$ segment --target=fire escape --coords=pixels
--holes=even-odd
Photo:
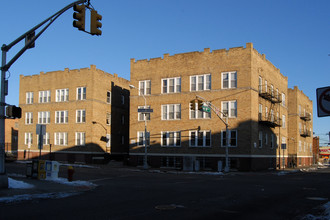
[[[301,116],[300,114],[300,118],[303,122],[304,128],[303,127],[300,131],[300,136],[303,137],[311,137],[311,131],[309,130],[308,129],[307,123],[311,121],[311,114],[306,112],[304,112]]]
[[[269,112],[264,113],[266,114],[259,113],[259,123],[260,123],[266,126],[274,128],[277,127],[281,127],[281,119],[279,116],[279,114],[275,114],[277,107],[282,101],[279,94],[275,94],[275,93],[272,87],[263,86],[259,86],[259,96],[270,102],[270,105]]]

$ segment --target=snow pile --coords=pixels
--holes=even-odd
[[[315,216],[310,214],[307,215],[302,218],[304,220],[329,220],[330,218],[330,202],[328,202],[321,207],[324,209],[323,214],[319,216]]]
[[[54,178],[47,181],[52,181],[57,183],[62,184],[74,186],[79,186],[92,187],[96,187],[97,185],[87,181],[83,181],[79,180],[70,182],[71,181],[69,181],[65,178]]]
[[[8,188],[13,189],[27,189],[34,188],[34,185],[26,183],[22,181],[15,180],[11,178],[8,178]]]

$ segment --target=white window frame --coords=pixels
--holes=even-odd
[[[45,90],[47,91],[39,91],[39,103],[49,103],[51,100],[51,94],[50,90]]]
[[[33,112],[26,112],[25,115],[25,123],[26,125],[33,124]]]
[[[68,112],[67,110],[63,110],[61,111],[55,111],[55,124],[67,124],[68,122]],[[63,116],[62,114],[63,112]]]
[[[28,145],[33,143],[33,133],[31,132],[26,132],[25,135],[25,145]]]
[[[258,89],[259,93],[262,93],[263,89],[262,87],[263,85],[262,77],[260,75],[259,77],[259,83],[258,81],[259,88]]]
[[[57,89],[56,92],[56,102],[62,102],[69,101],[69,89],[67,88],[65,89]]]
[[[38,112],[38,124],[49,124],[50,122],[50,112],[48,111],[44,111],[42,112]]]
[[[190,91],[207,91],[211,90],[212,86],[212,78],[210,73],[208,74],[198,75],[190,76]],[[192,79],[195,79],[195,83],[193,83]],[[201,84],[202,88],[198,88],[200,87]],[[208,80],[209,78],[209,82]]]
[[[111,104],[111,91],[107,91],[107,99],[106,100],[107,104]]]
[[[76,110],[76,123],[85,123],[86,121],[86,110],[84,109],[79,109],[81,110]]]
[[[34,93],[32,92],[26,92],[26,104],[33,104],[34,100]]]
[[[54,145],[59,146],[67,146],[68,144],[68,137],[67,132],[55,132],[54,135]]]
[[[145,121],[145,117],[146,117],[146,120],[149,121],[150,121],[150,113],[144,113],[138,112],[138,121]],[[138,106],[138,109],[150,109],[150,106]]]
[[[282,128],[286,128],[286,116],[284,115],[282,115]]]
[[[150,133],[148,130],[147,135],[147,139],[145,136],[145,132],[143,131],[138,131],[137,134],[137,146],[144,146],[145,140],[147,141],[147,147],[149,147],[150,143]]]
[[[238,145],[237,140],[238,142],[238,134],[236,129],[232,129],[234,130],[228,130],[229,132],[229,147],[237,147]],[[226,130],[221,130],[221,147],[226,147],[225,143],[224,142],[226,139]],[[235,139],[236,145],[232,145],[232,139]],[[231,137],[233,136],[233,133],[234,131],[236,136],[235,137]]]
[[[231,118],[237,118],[237,100],[233,100],[231,101],[222,101],[221,104],[221,110],[224,114],[225,112],[224,106],[227,102],[228,104],[228,117]],[[233,112],[232,113],[233,109],[235,111],[235,115],[232,114]],[[233,106],[234,103],[235,108],[232,108]],[[222,116],[223,117],[225,117],[223,113]]]
[[[50,137],[49,133],[45,133],[47,134],[43,135],[43,145],[49,145],[50,143]],[[39,145],[39,135],[37,135],[37,141]]]
[[[282,106],[284,106],[285,108],[286,104],[286,97],[284,93],[282,93]]]
[[[175,77],[173,78],[163,78],[161,81],[161,93],[163,94],[176,93],[180,93],[181,91],[181,77]],[[173,91],[170,91],[170,82],[173,81]]]
[[[200,130],[199,133],[203,135],[202,138],[203,138],[202,140],[203,144],[199,144],[199,139],[198,132],[197,130],[195,131],[189,131],[189,146],[192,147],[211,147],[212,145],[212,135],[211,130]],[[209,134],[209,145],[207,145],[207,134]],[[194,136],[194,139],[192,139],[192,136]]]
[[[111,113],[107,112],[106,115],[106,125],[111,125]]]
[[[162,131],[161,134],[161,146],[164,147],[181,147],[181,132],[179,131]],[[173,135],[173,144],[171,144],[171,135]],[[163,137],[166,136],[165,138]],[[165,144],[163,143],[166,142]]]
[[[106,134],[106,137],[108,140],[106,144],[106,147],[111,147],[111,134]]]
[[[228,72],[222,72],[221,75],[221,88],[224,89],[228,89],[237,88],[237,71],[232,71]],[[224,76],[227,75],[228,75],[228,86],[227,88],[224,84],[226,83],[224,83],[225,79]],[[235,79],[231,79],[233,78],[232,76],[234,73]],[[233,87],[233,83],[234,81],[234,85]]]
[[[85,140],[86,136],[85,132],[75,132],[75,145],[80,146],[85,146]]]
[[[87,93],[86,91],[86,87],[78,87],[76,91],[77,91],[76,100],[86,100],[86,93]]]
[[[139,96],[142,96],[142,94],[145,95],[151,95],[151,84],[151,80],[141,80],[143,81],[139,81]],[[150,88],[147,88],[147,84],[148,86],[149,84]]]
[[[168,104],[164,105],[161,105],[161,108],[162,120],[181,120],[181,104]],[[173,109],[174,107],[173,114],[173,118],[170,118],[170,110]]]

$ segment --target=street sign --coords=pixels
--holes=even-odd
[[[202,111],[205,112],[210,113],[211,109],[210,111],[210,107],[206,106],[202,106]]]
[[[316,90],[317,96],[317,109],[318,117],[321,117],[330,116],[330,87],[322,87],[324,88],[319,88]]]
[[[144,109],[141,108],[137,110],[139,111],[137,112],[142,113],[152,113],[153,111],[153,109]]]
[[[46,125],[38,124],[36,126],[36,134],[41,135],[45,135],[46,133]]]

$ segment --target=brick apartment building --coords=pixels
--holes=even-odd
[[[296,86],[292,89],[288,88],[289,100],[289,110],[288,114],[289,118],[289,125],[288,123],[289,131],[288,149],[289,151],[289,164],[301,166],[307,166],[317,162],[313,160],[313,125],[312,121],[313,109],[313,104],[311,100]]]
[[[210,169],[217,170],[220,160],[224,166],[225,158],[226,127],[214,112],[209,113],[191,109],[190,101],[196,99],[196,95],[200,96],[209,101],[222,112],[228,114],[229,134],[230,145],[229,150],[230,165],[232,169],[245,170],[256,170],[272,168],[279,168],[290,165],[289,155],[294,154],[288,145],[290,139],[289,126],[292,112],[288,110],[291,92],[288,91],[288,80],[263,54],[259,54],[253,47],[252,43],[247,43],[245,48],[241,47],[209,51],[208,47],[202,52],[194,52],[171,55],[165,53],[163,58],[155,58],[136,61],[131,58],[131,84],[139,90],[131,90],[130,105],[130,163],[134,165],[142,165],[144,158],[144,140],[147,136],[148,150],[148,164],[153,167],[183,168],[188,165],[188,169],[193,169],[194,164],[198,164],[199,169]],[[310,100],[306,97],[299,99],[299,105],[306,109],[307,113],[312,113],[312,106]],[[145,115],[138,113],[137,108],[144,108],[144,97],[146,98],[147,108],[152,108],[154,112]],[[297,152],[297,158],[310,158],[310,151]],[[309,124],[308,131],[312,132],[312,120],[298,119]],[[144,133],[144,116],[147,120],[147,135]],[[301,137],[296,130],[293,137],[297,140]],[[309,164],[309,159],[303,159],[305,165]],[[298,108],[294,110],[298,115]]]
[[[74,162],[92,162],[93,159],[103,159],[127,156],[128,152],[129,108],[129,81],[120,77],[116,74],[112,75],[96,68],[97,67],[91,64],[90,68],[76,69],[70,71],[67,67],[64,71],[42,72],[38,75],[26,76],[20,75],[19,105],[22,109],[22,117],[19,123],[18,154],[18,159],[38,157],[40,152],[38,148],[38,137],[36,133],[36,124],[42,124],[46,125],[46,135],[43,136],[43,148],[41,152],[43,158],[51,158],[56,160]]]
[[[18,131],[19,127],[18,125],[19,119],[5,119],[5,152],[14,153],[12,154],[17,154],[18,144]]]

